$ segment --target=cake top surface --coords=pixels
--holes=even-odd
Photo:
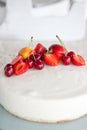
[[[43,70],[37,71],[39,70],[32,69],[22,75],[18,76],[15,76],[15,75],[9,78],[4,75],[4,66],[12,60],[12,59],[23,46],[27,46],[29,44],[26,42],[17,42],[13,41],[15,42],[0,42],[0,88],[3,89],[1,88],[5,89],[10,92],[13,93],[23,96],[26,98],[32,98],[51,99],[58,99],[71,98],[75,96],[80,96],[83,94],[87,94],[87,64],[86,66],[78,67],[73,65],[67,66],[65,66],[61,64],[56,67],[50,67],[46,65]],[[78,53],[76,54],[80,53],[85,59],[87,62],[87,47],[86,43],[78,42],[76,44],[70,43],[66,43],[66,46],[68,50],[74,50]],[[50,45],[50,41],[49,43],[44,42],[45,45],[48,46]],[[53,43],[52,41],[51,43]]]

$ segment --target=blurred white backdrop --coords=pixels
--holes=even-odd
[[[85,15],[87,20],[87,0],[74,0],[72,1],[79,2],[84,1],[85,5]]]
[[[53,16],[53,13],[51,17],[32,17],[31,13],[33,9],[32,6],[32,0],[4,0],[7,1],[7,9],[6,18],[2,25],[0,27],[0,39],[12,39],[24,40],[28,37],[33,35],[34,36],[38,39],[44,40],[52,40],[54,39],[54,35],[59,34],[61,34],[61,37],[65,40],[77,40],[83,38],[85,34],[86,19],[84,16],[84,5],[83,1],[85,1],[87,4],[87,0],[73,0],[71,1],[75,1],[72,7],[71,8],[69,15],[64,15],[66,16],[62,17]],[[65,2],[70,1],[68,0],[62,0]],[[63,7],[65,7],[65,5],[63,2]],[[87,17],[87,13],[85,13],[86,15]],[[63,11],[64,9],[64,8],[62,9]],[[62,8],[62,4],[61,7]],[[54,10],[53,11],[54,13]],[[52,22],[49,22],[50,21]],[[48,34],[50,35],[47,35]]]

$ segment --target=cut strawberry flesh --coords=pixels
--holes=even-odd
[[[56,66],[60,63],[60,59],[58,59],[58,57],[54,54],[49,53],[49,54],[44,55],[44,61],[47,65]]]
[[[43,55],[47,50],[41,43],[38,43],[35,48],[36,53],[41,54]]]
[[[23,57],[20,55],[17,56],[17,57],[12,60],[11,64],[14,65],[18,62],[21,61],[23,61]]]
[[[14,74],[18,75],[22,74],[28,70],[28,64],[27,64],[23,62],[18,62],[18,63],[14,65]]]
[[[79,55],[74,55],[72,58],[72,63],[75,65],[80,66],[84,66],[85,65],[85,61],[83,57]]]

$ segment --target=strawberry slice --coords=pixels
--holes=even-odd
[[[60,58],[57,58],[59,57],[52,53],[46,53],[44,56],[44,62],[48,65],[53,66],[57,66],[60,62]]]
[[[28,64],[24,62],[17,62],[14,66],[14,73],[15,75],[19,75],[22,74],[28,70]]]
[[[23,57],[20,55],[16,56],[12,61],[11,64],[13,65],[20,61],[23,61]]]
[[[73,55],[72,59],[72,63],[75,65],[80,66],[84,66],[85,65],[85,61],[83,57],[79,55]]]
[[[35,48],[35,52],[39,54],[43,54],[42,55],[48,50],[40,43],[38,43]]]

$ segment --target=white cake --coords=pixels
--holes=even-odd
[[[61,64],[59,66],[55,67],[45,66],[43,70],[40,70],[32,69],[28,71],[22,75],[18,76],[13,76],[9,78],[4,75],[4,71],[3,69],[6,64],[10,62],[20,49],[27,45],[25,42],[0,42],[0,103],[6,110],[15,115],[21,118],[28,120],[43,122],[59,122],[71,120],[76,119],[86,114],[87,114],[87,66],[79,67],[73,65],[67,66],[65,66]],[[82,43],[77,44],[67,43],[66,46],[68,50],[74,50],[75,52],[81,54],[87,61],[87,45]],[[46,45],[45,43],[44,43],[47,47],[50,43]],[[53,43],[52,41],[51,44]]]

